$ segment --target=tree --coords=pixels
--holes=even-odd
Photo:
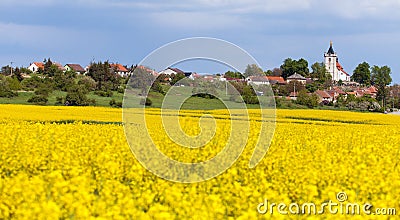
[[[298,94],[296,102],[297,104],[304,105],[310,108],[313,108],[317,106],[318,104],[319,99],[317,95],[315,93],[311,94],[312,95],[307,94],[306,90],[303,90],[298,93]]]
[[[311,76],[313,78],[317,78],[319,82],[324,83],[327,79],[329,74],[326,69],[325,64],[323,63],[315,62],[311,67],[312,71]]]
[[[387,96],[389,95],[389,90],[385,87],[388,85],[392,82],[392,79],[390,75],[391,71],[390,67],[386,66],[379,67],[379,66],[374,65],[371,70],[372,75],[371,76],[371,80],[373,85],[375,85],[378,89],[377,95],[377,99],[378,101],[382,101],[383,107],[385,109]]]
[[[282,74],[282,70],[279,68],[274,68],[272,71],[272,76],[281,76]]]
[[[245,78],[252,76],[263,76],[264,74],[263,70],[258,66],[259,65],[253,64],[249,65],[251,64],[247,65],[246,69],[244,74],[243,74]]]
[[[13,91],[10,87],[10,82],[7,77],[0,75],[0,97],[4,97],[11,98],[19,95],[18,94],[18,93]]]
[[[86,74],[96,81],[97,85],[97,90],[101,90],[105,91],[110,90],[116,90],[118,87],[118,81],[117,76],[112,70],[108,61],[107,61],[103,63],[101,62],[95,63],[91,63],[89,69],[88,74]]]
[[[85,86],[79,85],[75,85],[71,87],[70,87],[65,98],[65,105],[72,106],[87,106],[95,103],[95,100],[88,99],[86,95],[88,92],[86,88],[83,87]]]
[[[7,66],[3,66],[1,69],[1,74],[6,75],[7,76],[11,74],[11,68],[8,64]]]
[[[297,73],[305,77],[307,77],[309,74],[308,63],[305,59],[302,58],[298,60],[293,60],[290,58],[286,58],[288,59],[285,59],[283,64],[279,67],[282,71],[282,77],[286,79],[289,76],[295,74],[293,73]]]
[[[60,71],[57,71],[53,76],[54,85],[56,89],[58,89],[62,91],[68,91],[66,90],[75,84],[75,77],[76,73],[71,71],[68,71],[64,73]]]
[[[225,77],[229,78],[242,79],[245,77],[239,72],[228,71],[225,73]]]
[[[273,73],[272,70],[268,70],[263,73],[267,76],[272,76]]]
[[[360,63],[353,72],[353,75],[351,76],[351,80],[359,83],[365,85],[370,85],[371,80],[371,76],[370,65],[366,62],[362,62],[364,63]]]
[[[171,80],[170,85],[174,85],[181,80],[187,77],[185,75],[184,73],[178,73],[176,74],[171,74]]]

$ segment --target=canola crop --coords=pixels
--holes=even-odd
[[[392,115],[319,110],[277,110],[276,129],[267,156],[252,170],[247,165],[254,149],[250,143],[233,166],[219,176],[204,182],[189,184],[171,182],[160,178],[145,169],[134,157],[126,141],[120,109],[87,107],[56,107],[0,105],[0,219],[254,219],[263,218],[286,219],[298,219],[397,218],[393,216],[325,214],[319,215],[292,214],[286,215],[267,213],[263,215],[257,212],[257,205],[267,199],[271,202],[288,204],[292,202],[301,203],[310,202],[321,204],[329,200],[336,201],[337,192],[346,192],[349,202],[362,204],[368,202],[376,208],[394,207],[400,212],[400,117]],[[153,126],[150,133],[161,149],[172,158],[183,161],[199,161],[209,158],[222,149],[227,137],[218,135],[204,151],[181,149],[169,141],[163,132],[156,133],[163,128],[154,120],[149,120],[148,126]],[[199,134],[198,117],[184,117],[180,122],[183,130],[191,135]],[[218,116],[216,126],[229,127],[229,121],[222,109],[206,113]],[[201,116],[205,111],[183,111],[186,115]],[[149,119],[154,119],[156,110],[148,110]]]

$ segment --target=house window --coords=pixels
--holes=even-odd
[[[329,62],[331,62],[331,58],[329,58]]]

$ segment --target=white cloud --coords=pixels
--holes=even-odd
[[[334,2],[318,1],[315,0],[313,3],[313,8],[317,8],[320,12],[325,13],[332,16],[336,15],[340,17],[349,18],[351,19],[356,18],[391,18],[398,17],[398,10],[400,10],[400,0],[385,0],[381,1],[363,0],[338,0]]]

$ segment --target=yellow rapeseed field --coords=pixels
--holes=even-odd
[[[373,204],[373,211],[380,208],[394,208],[400,213],[400,117],[392,115],[318,110],[277,110],[276,129],[269,151],[261,163],[251,170],[248,166],[254,147],[247,146],[237,162],[224,173],[208,181],[190,184],[175,183],[160,178],[145,169],[133,156],[125,138],[121,109],[90,107],[54,107],[7,105],[0,105],[0,219],[231,219],[255,219],[259,218],[294,219],[329,219],[354,218],[358,219],[397,218],[393,216],[330,214],[279,214],[275,207],[274,213],[259,214],[257,206],[267,200],[271,203],[303,203],[312,202],[318,206],[329,201],[338,202],[336,197],[339,192],[346,192],[348,203]],[[155,119],[157,110],[149,109],[149,119],[150,135],[167,155],[180,161],[200,161],[211,157],[221,150],[227,137],[223,135],[216,135],[211,143],[202,151],[198,149],[181,150],[171,142]],[[183,117],[180,123],[188,134],[195,135],[200,132],[198,124],[202,111],[184,111],[180,113],[194,117]],[[220,134],[230,126],[223,110],[214,110],[206,113],[219,116],[216,125],[225,128],[216,132]],[[254,121],[250,130],[256,128],[258,121]],[[138,140],[136,144],[145,144]]]

